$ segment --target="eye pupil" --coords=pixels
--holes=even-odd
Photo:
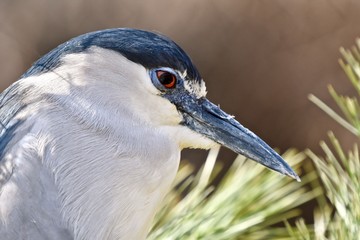
[[[176,84],[176,77],[175,75],[171,73],[166,71],[158,70],[156,73],[158,79],[161,84],[167,88],[174,88]]]

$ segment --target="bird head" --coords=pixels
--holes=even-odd
[[[282,174],[286,175],[298,180],[300,179],[287,163],[277,153],[255,134],[243,126],[230,115],[225,112],[206,98],[206,92],[205,83],[189,57],[175,42],[160,34],[140,30],[128,29],[109,29],[79,36],[59,46],[39,60],[24,74],[24,78],[47,72],[56,72],[64,66],[76,66],[77,71],[83,68],[82,75],[86,85],[91,89],[91,79],[95,79],[96,83],[91,91],[87,90],[89,98],[101,95],[99,102],[103,101],[103,105],[115,102],[114,115],[117,107],[125,109],[136,117],[140,123],[157,129],[169,135],[171,139],[177,142],[180,148],[207,148],[219,144],[230,149]],[[131,109],[136,109],[136,112],[131,113]],[[58,71],[65,76],[64,71]]]

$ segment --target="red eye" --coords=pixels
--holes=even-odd
[[[176,81],[177,79],[175,75],[171,73],[166,71],[158,70],[157,72],[156,70],[156,75],[160,83],[165,87],[169,89],[174,88],[176,85]]]

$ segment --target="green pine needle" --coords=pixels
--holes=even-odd
[[[169,195],[156,219],[151,233],[147,239],[251,239],[292,239],[286,227],[273,227],[273,225],[281,223],[285,220],[301,216],[300,206],[322,193],[321,188],[310,190],[304,186],[315,179],[317,175],[313,172],[303,176],[301,184],[290,178],[282,176],[240,156],[237,157],[231,167],[218,186],[214,187],[211,182],[219,172],[216,168],[221,168],[221,164],[214,164],[219,150],[212,148],[202,170],[195,176],[191,175],[195,173],[186,163],[181,167],[176,183],[180,183]],[[283,155],[289,163],[300,173],[299,167],[305,158],[305,154],[290,150]],[[294,231],[299,231],[294,227]]]
[[[347,240],[358,240],[360,235],[360,160],[358,147],[355,143],[352,150],[347,153],[345,153],[340,143],[332,132],[329,132],[330,146],[324,142],[320,143],[326,157],[320,157],[309,150],[308,155],[314,162],[326,195],[318,197],[319,207],[314,213],[315,223],[313,229],[315,233],[315,238],[321,240],[329,239],[334,240],[342,239]],[[342,117],[313,95],[310,95],[309,99],[340,124],[352,133],[360,138],[360,107],[357,99],[360,95],[360,55],[359,50],[360,44],[360,40],[357,40],[357,47],[353,47],[351,51],[340,48],[344,60],[339,60],[340,64],[357,93],[358,97],[352,97],[339,95],[331,85],[329,88],[329,92],[345,117]],[[298,226],[298,231],[301,232],[311,227],[304,225]]]

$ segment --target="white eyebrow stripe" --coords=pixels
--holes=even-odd
[[[178,73],[182,79],[186,79],[187,75],[187,71],[185,68],[185,71],[183,73],[179,72]]]

